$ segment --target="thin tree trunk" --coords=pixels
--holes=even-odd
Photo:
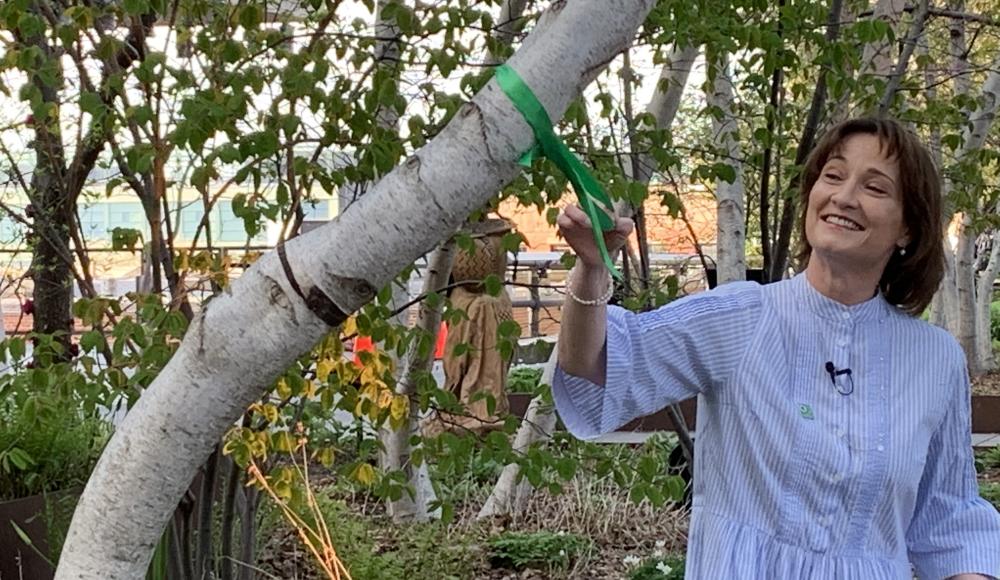
[[[410,401],[409,414],[405,425],[395,429],[388,426],[382,427],[379,437],[383,444],[383,449],[380,454],[380,464],[384,472],[403,470],[413,495],[405,494],[397,500],[388,500],[388,514],[397,522],[409,520],[424,521],[440,518],[440,509],[431,509],[431,505],[437,498],[431,482],[426,462],[422,461],[416,466],[412,460],[413,449],[410,442],[412,436],[420,434],[420,409],[414,396],[417,382],[420,376],[431,372],[434,359],[434,344],[441,322],[442,304],[438,303],[433,308],[425,301],[420,304],[417,328],[431,336],[431,346],[424,355],[420,353],[420,341],[414,341],[405,359],[404,369],[396,387],[396,393],[407,397]],[[451,274],[454,257],[454,239],[447,239],[431,255],[425,277],[423,295],[428,294],[446,286]]]
[[[783,80],[783,68],[782,55],[779,55],[778,62],[772,74],[768,107],[766,111],[766,129],[769,141],[763,152],[759,201],[759,217],[762,259],[765,281],[769,281],[772,260],[771,231],[769,227],[770,219],[770,189],[771,171],[775,142],[774,135],[776,120],[780,115],[779,102]],[[783,40],[784,30],[782,15],[786,0],[779,0],[777,20],[777,36]]]
[[[972,226],[972,216],[966,213],[959,226],[955,265],[955,272],[958,302],[958,339],[966,354],[971,374],[976,377],[984,372],[979,363],[979,354],[976,346],[978,330],[976,319],[977,305],[975,276],[975,243],[977,235]],[[997,57],[983,86],[980,102],[982,106],[970,114],[962,145],[956,157],[959,164],[963,163],[984,146],[986,139],[995,119],[1000,101],[1000,57]],[[945,190],[948,215],[954,211],[955,204],[952,192],[955,185],[946,180]]]
[[[745,250],[745,192],[740,148],[738,142],[738,128],[732,109],[734,95],[728,54],[720,54],[715,64],[715,77],[708,95],[708,104],[722,111],[722,119],[713,118],[713,129],[714,141],[720,144],[723,157],[722,163],[729,167],[735,176],[732,182],[717,178],[716,183],[716,196],[718,205],[717,232],[717,272],[719,284],[746,279]]]
[[[977,283],[976,335],[978,367],[981,372],[988,372],[996,368],[996,362],[993,352],[990,308],[993,297],[993,289],[1000,267],[1000,230],[995,230],[990,234],[991,249],[989,258],[985,269],[980,273]]]
[[[958,340],[965,352],[970,371],[973,376],[977,376],[980,372],[976,347],[976,315],[975,270],[975,250],[976,234],[972,227],[971,216],[967,215],[963,216],[958,238],[958,246],[956,250],[956,280],[958,301],[959,329]]]
[[[918,9],[914,12],[912,21],[907,32],[902,51],[889,79],[878,106],[878,116],[886,116],[904,77],[912,55],[924,30],[929,8],[929,0],[921,0]]]
[[[492,491],[476,517],[480,519],[501,515],[520,513],[526,506],[533,488],[528,480],[520,476],[520,465],[515,462],[506,465]],[[542,396],[532,398],[521,425],[514,439],[513,448],[514,453],[524,455],[534,445],[545,445],[551,438],[556,426],[556,415],[550,403],[545,402]],[[540,381],[542,385],[551,385],[557,365],[558,345],[555,345],[543,371]]]
[[[241,492],[242,483],[241,479],[242,471],[236,463],[227,457],[228,470],[227,470],[221,529],[220,580],[233,580],[233,564],[232,559],[234,555],[233,542],[233,535],[237,509],[236,502],[237,494]]]
[[[777,232],[778,237],[773,247],[773,256],[772,269],[769,275],[769,280],[779,280],[783,278],[788,266],[790,255],[792,229],[798,208],[796,187],[798,183],[797,177],[789,182],[788,193],[785,197]],[[827,100],[827,81],[828,71],[824,69],[817,82],[801,137],[795,154],[795,165],[801,167],[805,162],[813,147]],[[836,41],[840,32],[840,22],[843,0],[832,0],[829,13],[825,37],[828,44]]]
[[[218,445],[204,465],[202,480],[197,503],[198,509],[198,526],[197,540],[198,542],[195,569],[200,579],[214,578],[213,537],[213,510],[215,503],[215,495],[220,449]]]
[[[221,435],[293,360],[374,296],[376,291],[458,226],[520,172],[516,160],[535,142],[531,129],[492,79],[472,101],[461,107],[445,128],[432,140],[381,180],[351,211],[263,256],[222,294],[210,301],[194,320],[178,350],[113,435],[81,497],[60,560],[55,579],[100,578],[104,580],[132,579],[144,574],[163,525],[199,465],[208,457]],[[553,120],[561,118],[569,102],[616,55],[626,48],[653,5],[653,0],[556,2],[508,63],[534,91]]]

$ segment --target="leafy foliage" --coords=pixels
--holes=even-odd
[[[534,532],[506,532],[488,541],[491,563],[496,567],[502,567],[518,570],[532,568],[549,571],[566,569],[577,558],[591,548],[590,540],[574,534],[546,531]]]
[[[32,411],[16,407],[9,401],[0,402],[0,502],[38,494],[72,489],[85,484],[110,434],[109,424],[95,417],[87,417],[71,404],[47,404],[42,408]]]

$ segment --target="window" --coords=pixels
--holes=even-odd
[[[115,228],[129,228],[139,230],[148,241],[149,237],[149,229],[145,214],[140,203],[136,202],[124,203],[126,202],[113,202],[107,204],[108,208],[108,215],[107,230],[109,231]]]
[[[86,206],[78,206],[78,211],[80,222],[81,232],[85,240],[89,241],[98,240],[106,240],[110,239],[108,214],[108,204],[94,203]]]

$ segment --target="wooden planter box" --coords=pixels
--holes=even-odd
[[[48,580],[53,578],[55,569],[38,553],[46,554],[54,563],[58,557],[50,552],[50,524],[61,526],[64,534],[81,491],[77,489],[69,491],[52,493],[27,497],[0,503],[0,579]],[[26,545],[11,523],[13,522],[31,539],[33,546]]]
[[[1000,396],[974,395],[972,399],[972,433],[1000,433]],[[666,410],[637,419],[622,427],[619,431],[647,432],[660,431],[675,431],[672,422]],[[531,395],[520,393],[513,393],[508,395],[510,406],[510,412],[518,416],[523,416],[531,399]],[[695,429],[696,423],[696,399],[690,399],[681,403],[681,409],[689,430]]]

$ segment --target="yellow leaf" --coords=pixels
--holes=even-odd
[[[294,438],[286,431],[282,431],[274,434],[273,444],[278,451],[289,453],[294,452],[296,447]]]
[[[403,395],[396,395],[391,402],[390,413],[391,417],[397,421],[400,421],[409,414],[409,400],[407,396]]]
[[[375,481],[375,469],[369,463],[360,463],[355,469],[352,475],[354,479],[363,485],[369,486]]]
[[[377,406],[381,409],[387,408],[394,403],[394,398],[393,394],[390,390],[386,389],[381,389],[379,392]]]
[[[288,384],[284,377],[283,377],[278,380],[277,384],[276,389],[278,396],[282,399],[286,399],[290,398],[292,394],[291,389]]]
[[[345,322],[343,326],[343,334],[347,336],[355,335],[357,332],[357,328],[356,319],[354,316],[350,316]]]
[[[279,417],[279,412],[276,406],[269,404],[265,404],[260,406],[259,411],[264,417],[266,421],[273,424],[277,422]]]
[[[317,364],[317,377],[320,382],[325,382],[334,368],[336,363],[330,359],[322,359]]]
[[[326,447],[318,451],[315,455],[316,460],[322,465],[327,468],[332,467],[335,457],[334,449],[330,447]]]

